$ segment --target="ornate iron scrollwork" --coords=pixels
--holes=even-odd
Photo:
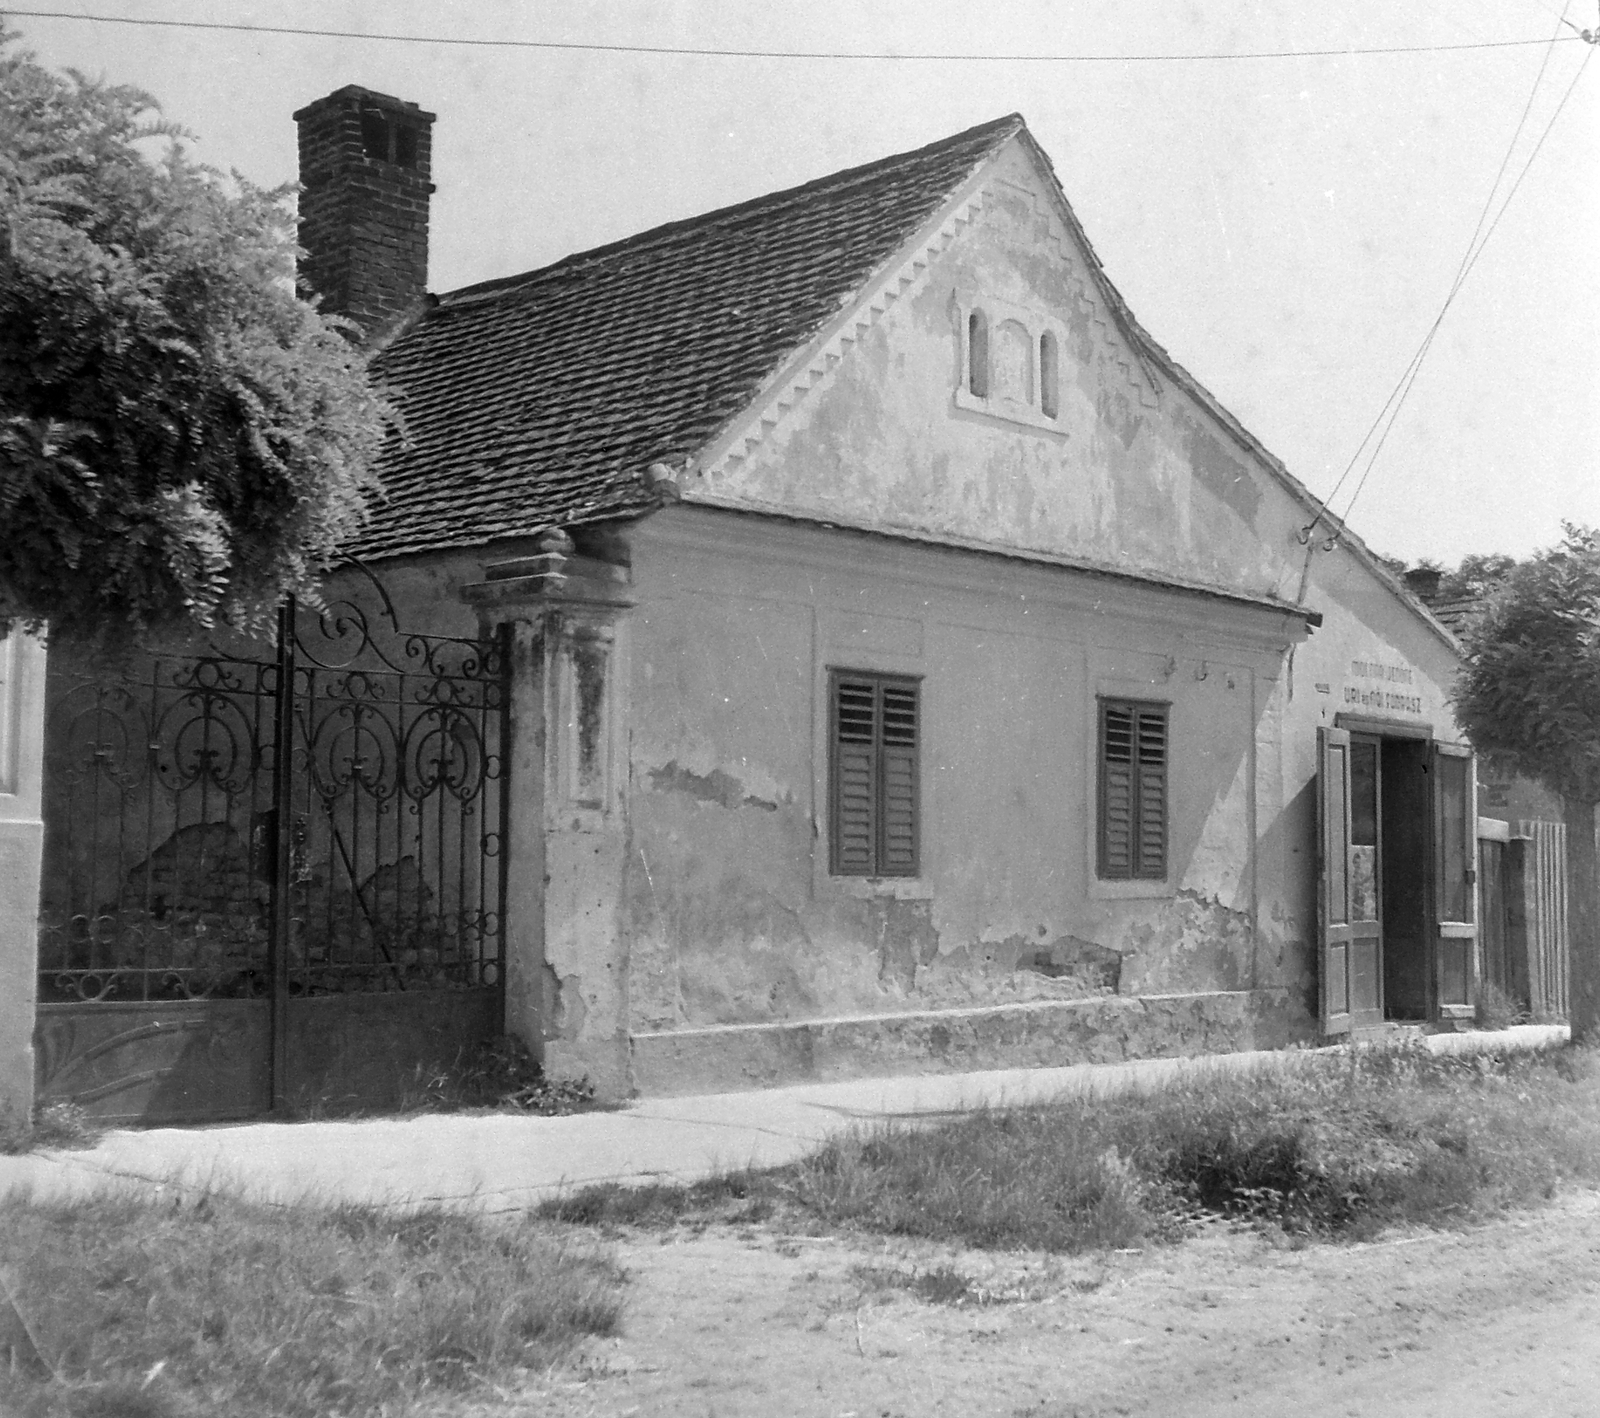
[[[39,982],[41,1001],[76,1004],[265,997],[273,988],[268,964],[274,877],[286,860],[288,990],[292,995],[496,987],[502,978],[500,816],[505,773],[500,738],[506,700],[504,656],[498,642],[403,632],[382,584],[358,566],[351,591],[295,618],[292,682],[280,683],[279,662],[262,647],[207,647],[206,652],[136,656],[111,674],[62,645],[52,654],[47,731],[47,834]],[[281,693],[292,696],[291,772],[280,782],[274,736]]]

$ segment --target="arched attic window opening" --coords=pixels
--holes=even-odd
[[[988,320],[982,311],[974,310],[969,317],[968,340],[968,388],[971,395],[978,398],[987,398],[989,393],[989,371]]]
[[[1058,417],[1058,346],[1054,333],[1047,331],[1040,337],[1039,358],[1039,373],[1040,407],[1043,414],[1052,419]]]

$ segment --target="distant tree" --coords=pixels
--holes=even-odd
[[[174,624],[262,629],[284,594],[314,594],[318,575],[363,517],[388,411],[367,380],[361,351],[295,293],[292,188],[266,191],[192,161],[148,94],[45,70],[0,28],[0,622],[50,623],[54,630],[111,636]]]
[[[1600,1032],[1600,877],[1596,840],[1600,803],[1600,531],[1566,523],[1563,542],[1505,571],[1480,617],[1462,629],[1467,656],[1455,689],[1458,718],[1475,745],[1518,772],[1542,782],[1563,798],[1568,829],[1569,924],[1573,954],[1574,1032],[1590,1035]]]
[[[1487,554],[1467,554],[1455,570],[1445,570],[1440,583],[1440,596],[1445,599],[1480,598],[1488,596],[1506,580],[1517,565],[1515,558],[1504,554],[1491,553]]]

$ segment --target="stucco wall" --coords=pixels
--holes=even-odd
[[[1456,653],[1405,597],[1348,546],[1300,541],[1312,509],[1270,466],[1160,363],[1140,357],[1092,279],[1089,260],[1061,218],[1046,180],[1015,144],[908,247],[913,259],[867,295],[774,383],[769,401],[731,429],[681,480],[687,501],[753,511],[787,510],[840,527],[881,527],[910,539],[1026,550],[1044,561],[1125,569],[1172,581],[1294,601],[1300,596],[1325,622],[1280,670],[1256,671],[1250,691],[1255,760],[1226,797],[1207,804],[1203,843],[1187,869],[1197,874],[1200,902],[1179,895],[1158,910],[1149,903],[1120,920],[1093,911],[1070,926],[1122,949],[1142,930],[1163,941],[1211,941],[1204,949],[1131,957],[1126,979],[1134,989],[1223,988],[1235,980],[1248,929],[1213,903],[1232,909],[1228,891],[1210,888],[1227,863],[1260,879],[1250,979],[1314,1000],[1314,730],[1344,712],[1428,726],[1442,740],[1460,739],[1447,702]],[[1057,415],[997,397],[976,401],[967,386],[968,317],[976,308],[1001,321],[1060,336],[1060,397]],[[1006,738],[962,747],[974,784],[1005,785],[994,759],[1034,762],[1092,721],[1092,703],[1081,704],[1076,720],[1030,729],[1022,684],[1007,696],[1019,707]],[[940,630],[927,637],[928,660],[994,677],[1003,692],[1014,672],[1050,679],[1089,674],[1088,661],[1051,666],[1023,651],[1013,672],[1004,653]],[[939,939],[976,962],[993,939],[1025,938],[1033,925],[957,897],[936,910]],[[1013,868],[980,854],[972,874],[999,900],[1025,880],[1031,893],[1048,868],[1029,845]],[[1081,841],[1092,764],[1079,760],[1077,810],[1050,827],[1059,841]],[[1161,656],[1159,639],[1144,635],[1113,643]],[[1246,816],[1225,804],[1236,799],[1254,812],[1245,842],[1235,838]],[[1085,889],[1050,866],[1054,890]],[[956,721],[975,721],[972,703],[952,704]],[[1133,656],[1127,672],[1135,683],[1151,672]],[[1006,572],[993,594],[1014,594]],[[1174,792],[1175,812],[1198,811]],[[1229,624],[1213,602],[1213,630]],[[866,607],[883,593],[862,590]]]
[[[42,822],[40,815],[45,666],[46,656],[42,642],[18,632],[0,639],[0,1111],[26,1116],[31,1112],[34,1082],[33,1040]]]
[[[1281,734],[1281,783],[1275,790],[1263,783],[1259,851],[1263,884],[1259,944],[1263,985],[1278,984],[1310,1001],[1315,1000],[1316,880],[1315,782],[1318,727],[1333,727],[1343,719],[1426,730],[1445,743],[1463,741],[1448,699],[1458,661],[1455,651],[1395,592],[1341,545],[1328,552],[1319,544],[1313,555],[1306,604],[1322,613],[1323,623],[1290,657],[1279,687]]]
[[[1127,337],[1033,160],[1018,142],[982,173],[907,247],[906,260],[775,376],[768,397],[739,418],[679,477],[684,503],[623,528],[611,551],[631,555],[635,607],[618,622],[606,699],[617,760],[614,813],[562,814],[558,681],[543,686],[546,845],[543,964],[526,972],[524,1015],[579,1063],[634,1035],[1067,999],[1114,983],[1122,996],[1264,989],[1304,1017],[1315,1001],[1313,816],[1316,728],[1344,712],[1426,726],[1440,739],[1460,738],[1446,702],[1456,654],[1405,598],[1348,547],[1307,549],[1298,534],[1312,516],[1303,499],[1198,396]],[[918,880],[868,884],[827,873],[826,686],[830,666],[921,676],[923,870]],[[1172,706],[1171,871],[1163,884],[1100,883],[1092,865],[1097,694],[1170,700]],[[975,398],[966,383],[968,319],[972,310],[1060,342],[1059,408],[1047,417],[1035,365],[1030,396]],[[387,578],[406,622],[458,633],[470,622],[456,589],[506,548],[390,567]],[[1200,593],[1204,586],[1293,603],[1302,581],[1324,624],[1304,643],[1294,616]],[[1092,574],[1095,567],[1164,579],[1167,589]],[[1031,553],[1035,565],[987,550]]]
[[[1067,572],[683,507],[642,522],[634,532],[627,924],[632,1028],[639,1031],[994,1004],[1092,994],[1107,967],[1120,994],[1252,989],[1258,974],[1254,937],[1257,732],[1269,733],[1274,681],[1293,633],[1289,616]],[[871,883],[827,872],[825,692],[829,668],[899,672],[922,677],[922,871],[918,879]],[[1105,693],[1171,701],[1170,875],[1163,883],[1099,882],[1093,866],[1096,697]]]
[[[915,535],[1080,559],[1100,565],[1292,598],[1298,569],[1292,535],[1297,509],[1270,472],[1236,443],[1216,417],[1130,344],[1056,209],[1046,181],[1015,143],[910,247],[914,258],[852,310],[776,383],[768,404],[736,423],[685,477],[685,496],[729,506],[805,513],[843,524],[900,529]],[[992,327],[1013,320],[1036,340],[1050,330],[1060,341],[1060,407],[1053,419],[1002,396],[974,401],[963,388],[968,313],[986,310]]]

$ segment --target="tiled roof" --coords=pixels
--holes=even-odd
[[[1426,603],[1433,615],[1453,632],[1459,634],[1463,627],[1484,609],[1484,599],[1474,596],[1463,597],[1431,600]]]
[[[1015,114],[925,147],[567,258],[552,266],[448,294],[374,360],[375,374],[399,394],[407,442],[390,446],[382,467],[386,496],[353,550],[371,557],[474,544],[652,507],[657,500],[642,478],[652,462],[682,463],[746,405],[786,358],[817,332],[998,147],[1023,128]]]

